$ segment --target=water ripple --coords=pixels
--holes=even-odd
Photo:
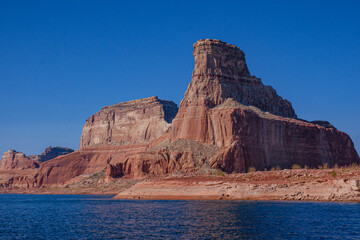
[[[360,239],[360,204],[348,203],[281,202],[219,201],[179,201],[113,200],[108,196],[64,195],[26,195],[0,194],[0,239],[7,239]]]

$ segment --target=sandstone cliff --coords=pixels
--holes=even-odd
[[[143,99],[135,100],[104,107],[100,111],[89,118],[84,125],[80,143],[80,149],[96,145],[120,145],[146,143],[154,140],[162,136],[169,128],[173,119],[176,114],[178,109],[176,104],[170,101],[161,100],[156,97],[151,97]]]
[[[193,53],[195,61],[195,67],[192,76],[192,80],[179,107],[204,106],[211,108],[224,103],[226,99],[231,98],[245,105],[249,105],[254,106],[264,111],[270,112],[276,115],[287,117],[296,118],[296,114],[290,102],[277,95],[276,91],[270,86],[263,85],[260,79],[250,75],[246,62],[244,53],[236,46],[217,40],[206,39],[197,41],[194,45],[194,49]]]
[[[24,169],[34,168],[38,168],[39,166],[39,161],[33,160],[29,158],[24,154],[22,152],[18,152],[14,150],[9,150],[3,154],[0,164],[0,170]]]
[[[100,111],[89,118],[84,125],[80,143],[80,150],[51,160],[40,164],[39,170],[25,178],[18,179],[14,179],[13,184],[23,184],[30,187],[38,187],[44,185],[50,185],[63,184],[77,177],[80,179],[87,176],[92,173],[104,170],[107,166],[111,170],[111,164],[116,164],[137,153],[145,151],[148,147],[149,143],[159,138],[169,130],[172,120],[175,116],[178,109],[175,103],[165,100],[161,100],[156,97],[150,97],[148,98],[135,100],[104,107]],[[142,168],[134,163],[126,165],[128,169],[133,169]]]
[[[44,162],[57,157],[63,155],[74,152],[75,151],[69,148],[59,147],[53,147],[49,146],[51,147],[46,148],[42,154],[34,155],[27,156],[21,152],[18,152],[14,150],[10,150],[4,153],[1,159],[0,166],[0,171],[18,169],[32,169],[39,168],[41,162]]]
[[[198,40],[194,45],[195,67],[191,82],[180,105],[179,112],[173,122],[171,137],[173,141],[181,138],[194,140],[206,144],[214,144],[222,149],[208,162],[211,166],[219,168],[227,172],[236,172],[245,171],[251,166],[261,169],[273,166],[290,167],[293,163],[315,167],[325,163],[346,165],[360,160],[354,148],[353,143],[348,135],[335,129],[332,125],[325,121],[308,122],[297,119],[290,102],[284,100],[270,87],[263,85],[259,79],[250,76],[244,57],[244,53],[235,46],[216,40]]]
[[[303,166],[316,167],[323,164],[336,165],[346,165],[360,162],[358,155],[350,138],[347,134],[337,130],[329,123],[325,121],[308,122],[297,118],[290,102],[278,96],[272,87],[263,85],[259,79],[250,75],[243,52],[235,46],[216,40],[207,39],[198,41],[194,46],[195,67],[190,84],[180,105],[178,114],[174,118],[170,132],[167,136],[169,142],[156,151],[149,150],[145,153],[137,154],[121,160],[116,166],[111,166],[109,173],[121,172],[121,174],[133,176],[141,176],[145,174],[162,174],[177,171],[197,171],[205,165],[220,169],[228,173],[246,171],[251,167],[262,169],[278,166],[289,169],[294,163]],[[207,145],[217,147],[217,152],[212,155],[199,154],[201,147],[197,147],[197,151],[190,151],[184,148],[178,148],[175,152],[170,145],[177,144],[180,140],[188,144]],[[129,164],[135,164],[139,168],[127,168]],[[192,166],[183,169],[182,165]]]

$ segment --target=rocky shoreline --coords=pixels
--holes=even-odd
[[[324,170],[308,170],[304,169],[294,170],[286,170],[237,174],[222,176],[199,176],[177,177],[171,177],[159,180],[151,180],[138,183],[115,196],[115,199],[196,199],[219,200],[284,200],[307,201],[360,201],[360,181],[358,178],[360,171],[359,169],[342,168],[337,170],[330,169]]]
[[[74,183],[59,186],[47,187],[34,189],[34,188],[23,189],[19,188],[4,188],[0,189],[0,193],[48,194],[84,194],[107,195],[116,195],[114,199],[193,200],[230,200],[295,201],[319,201],[360,202],[360,167],[354,166],[334,169],[290,169],[271,171],[260,171],[248,173],[226,174],[222,172],[217,172],[210,174],[201,174],[197,173],[187,174],[179,173],[166,176],[140,179],[133,179],[119,178],[121,179],[97,178],[89,184],[84,184],[84,179]]]

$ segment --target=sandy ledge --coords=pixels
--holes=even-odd
[[[161,179],[150,179],[137,183],[129,188],[125,189],[114,197],[116,199],[186,199],[229,200],[271,200],[320,201],[351,201],[360,202],[360,169],[358,168],[350,168],[311,170],[304,169],[246,173],[217,176],[171,176]]]
[[[248,200],[309,201],[345,201],[360,202],[360,167],[352,168],[346,168],[315,170],[302,169],[294,170],[281,170],[275,171],[232,174],[225,174],[221,172],[215,174],[183,173],[173,174],[161,177],[153,177],[142,179],[128,179],[124,178],[114,179],[107,179],[105,182],[103,178],[91,179],[91,184],[84,185],[84,179],[78,182],[60,186],[54,186],[39,188],[0,188],[0,193],[50,194],[85,194],[108,195],[116,195],[113,199],[152,199],[175,200]]]

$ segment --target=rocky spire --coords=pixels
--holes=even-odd
[[[276,115],[293,118],[297,117],[293,108],[290,102],[277,95],[276,91],[270,86],[266,86],[262,84],[261,79],[251,76],[246,64],[245,55],[237,46],[225,43],[219,40],[204,39],[197,41],[194,45],[194,49],[193,53],[195,60],[195,67],[193,72],[192,79],[180,107],[191,105],[205,105],[210,108],[214,107],[223,103],[230,97],[243,104],[254,106],[264,111],[270,112]]]

